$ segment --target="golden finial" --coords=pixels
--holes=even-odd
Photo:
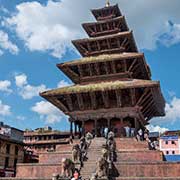
[[[106,7],[109,7],[110,5],[110,4],[109,0],[106,0]]]

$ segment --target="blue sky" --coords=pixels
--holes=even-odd
[[[37,92],[48,89],[65,86],[71,84],[70,80],[56,68],[56,64],[62,62],[79,58],[79,55],[71,44],[71,39],[83,38],[87,36],[83,31],[81,27],[81,23],[94,20],[89,10],[95,8],[104,6],[105,0],[78,0],[74,1],[70,0],[55,1],[39,0],[29,1],[31,0],[0,0],[0,120],[12,126],[22,129],[39,127],[49,125],[56,129],[68,129],[67,117],[39,96]],[[126,17],[130,29],[133,29],[135,38],[140,51],[145,53],[146,59],[151,69],[153,80],[160,80],[163,93],[167,103],[166,110],[168,115],[164,118],[153,119],[151,129],[156,128],[180,129],[180,88],[179,81],[180,73],[179,69],[180,65],[180,17],[180,11],[176,8],[180,6],[179,0],[173,0],[173,3],[166,0],[153,0],[149,3],[142,0],[134,0],[131,4],[126,0],[112,0],[112,3],[118,3],[123,13]],[[138,7],[138,12],[135,7]]]

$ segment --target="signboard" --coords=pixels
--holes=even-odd
[[[178,136],[163,136],[159,139],[168,140],[178,140]]]

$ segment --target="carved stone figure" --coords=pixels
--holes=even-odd
[[[72,161],[75,163],[80,161],[81,152],[80,148],[78,144],[77,144],[73,146],[72,151]]]
[[[99,158],[97,162],[97,166],[95,176],[99,178],[106,176],[108,176],[108,164],[107,160],[104,160],[106,159],[102,157],[100,158]]]
[[[73,174],[75,169],[75,165],[73,161],[71,159],[63,158],[62,161],[62,167],[61,176],[64,177],[72,177]]]

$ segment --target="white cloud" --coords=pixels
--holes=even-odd
[[[84,32],[80,26],[82,22],[94,21],[89,9],[101,7],[105,5],[105,0],[78,0],[74,1],[70,0],[54,1],[49,0],[45,6],[36,1],[22,3],[16,6],[17,12],[12,14],[12,17],[6,19],[4,23],[8,26],[13,27],[19,38],[23,40],[30,51],[38,51],[47,52],[56,57],[61,57],[66,52],[67,48],[71,48],[70,40],[85,36]],[[149,1],[139,0],[133,0],[132,4],[125,0],[111,0],[111,4],[119,3],[119,6],[123,13],[126,17],[129,25],[134,31],[138,46],[142,49],[154,49],[156,45],[160,41],[159,37],[163,34],[167,32],[169,36],[173,36],[173,40],[170,45],[177,41],[176,39],[179,38],[179,21],[180,12],[177,7],[180,7],[180,0],[173,0],[173,4],[170,0],[153,0]],[[167,31],[166,21],[172,20],[175,24],[173,28],[175,30]],[[163,40],[162,43],[165,44],[166,40]]]
[[[24,98],[22,99],[31,99],[36,96],[39,96],[39,93],[47,90],[46,86],[42,84],[42,85],[37,86],[27,85],[23,86],[20,90],[19,94]]]
[[[151,124],[161,126],[167,127],[168,126],[172,126],[170,127],[174,126],[174,128],[176,128],[175,125],[179,125],[180,119],[180,98],[178,98],[174,96],[170,102],[168,103],[166,103],[166,107],[165,109],[166,115],[165,117],[155,118],[151,120]]]
[[[39,102],[38,102],[30,109],[33,111],[39,114],[41,119],[46,121],[44,122],[47,124],[52,124],[62,121],[60,120],[66,116],[58,109],[53,105],[48,102],[42,101]]]
[[[61,80],[57,85],[58,89],[59,88],[65,87],[68,86],[72,85],[64,80]]]
[[[20,74],[15,76],[15,83],[18,88],[18,92],[20,96],[24,99],[31,99],[36,96],[39,96],[39,93],[45,91],[49,89],[53,89],[51,88],[47,88],[46,85],[43,84],[35,86],[30,84],[29,84],[27,79],[28,79],[26,74]],[[68,86],[71,84],[65,81],[66,80],[62,80],[57,84],[57,88],[66,87],[64,86]]]
[[[11,82],[7,80],[3,80],[5,81],[0,81],[0,91],[11,93],[13,91],[10,89],[11,83]]]
[[[71,47],[70,43],[71,39],[75,38],[79,31],[80,30],[71,29],[68,25],[67,18],[66,20],[64,12],[69,16],[68,19],[73,16],[72,15],[67,8],[68,7],[63,7],[63,3],[57,2],[49,1],[46,6],[42,5],[37,2],[31,2],[23,3],[17,6],[18,13],[10,19],[7,19],[8,24],[15,27],[16,32],[19,37],[24,41],[26,46],[28,47],[30,51],[41,51],[43,52],[48,51],[52,55],[56,57],[61,57],[65,52],[67,48]],[[73,23],[69,21],[69,25]],[[35,16],[37,18],[31,18]]]
[[[166,104],[166,116],[162,119],[171,120],[171,122],[176,121],[174,120],[180,119],[180,99],[176,97],[173,97],[172,101],[168,104]]]
[[[158,132],[162,134],[163,133],[166,131],[169,131],[167,130],[169,129],[158,126],[149,125],[147,126],[146,126],[149,131],[152,132]]]
[[[172,22],[168,21],[166,24],[166,32],[159,37],[159,41],[163,44],[168,47],[172,45],[176,44],[180,42],[180,24],[173,24]]]
[[[9,38],[8,34],[1,30],[0,31],[0,55],[2,55],[4,50],[8,50],[10,53],[14,54],[18,54],[19,50],[17,46],[10,41]]]
[[[15,78],[15,82],[18,87],[22,87],[27,84],[27,76],[24,74],[19,74],[21,75],[16,75]]]
[[[45,85],[43,84],[36,86],[35,86],[28,84],[27,77],[25,74],[22,74],[15,76],[15,82],[18,88],[19,94],[23,99],[31,99],[36,96],[39,96],[39,93],[43,91],[46,91],[47,89]]]
[[[11,107],[8,105],[3,104],[1,100],[0,101],[0,115],[3,116],[7,116],[11,114]]]

